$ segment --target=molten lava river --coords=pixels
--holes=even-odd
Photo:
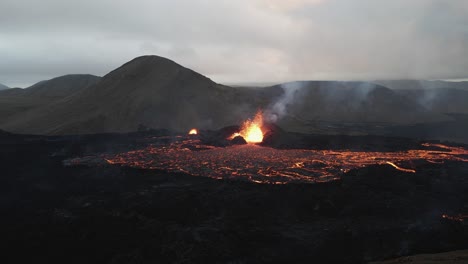
[[[226,147],[216,147],[203,144],[196,135],[189,135],[167,138],[152,138],[151,143],[141,149],[120,153],[109,153],[66,160],[65,165],[71,166],[79,164],[95,165],[112,164],[136,168],[162,170],[169,172],[181,172],[196,176],[202,176],[220,179],[241,179],[258,183],[281,184],[295,182],[303,182],[307,183],[333,181],[340,178],[342,174],[352,169],[363,167],[374,164],[387,164],[393,166],[395,170],[411,173],[415,173],[415,165],[423,163],[443,163],[448,160],[468,162],[468,150],[464,148],[435,144],[422,144],[420,149],[409,150],[397,152],[361,152],[346,150],[309,150],[295,149],[283,150],[252,144],[238,145]]]

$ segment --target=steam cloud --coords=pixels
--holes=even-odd
[[[276,123],[278,120],[283,118],[287,114],[288,110],[288,105],[292,104],[296,97],[297,92],[301,89],[303,85],[299,82],[291,82],[289,83],[281,84],[281,88],[283,89],[283,95],[275,102],[265,111],[265,115],[268,122]]]

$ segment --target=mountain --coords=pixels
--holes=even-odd
[[[4,90],[9,89],[9,87],[0,83],[0,90]]]
[[[9,96],[19,96],[23,95],[24,91],[24,89],[22,88],[10,88],[8,89],[0,90],[0,97]]]
[[[288,127],[299,132],[308,132],[307,127],[315,123],[353,123],[410,124],[432,122],[437,122],[449,120],[447,116],[430,111],[413,100],[397,93],[389,88],[365,82],[343,82],[321,81],[311,81],[307,82],[298,82],[280,85],[284,89],[292,88],[296,90],[291,101],[292,102],[288,107],[287,115],[279,122],[279,126]]]
[[[29,87],[23,90],[25,91],[24,95],[28,96],[43,97],[63,97],[68,96],[98,82],[101,78],[97,76],[86,74],[73,74],[62,76],[45,81],[42,81]]]
[[[135,131],[141,125],[154,128],[168,128],[178,130],[184,130],[194,127],[202,127],[211,128],[239,122],[243,117],[248,116],[241,110],[235,109],[243,104],[238,99],[237,92],[231,88],[217,84],[205,77],[170,60],[156,56],[143,56],[135,59],[125,64],[103,77],[99,82],[63,99],[34,111],[29,111],[16,118],[6,120],[1,126],[8,131],[39,134],[63,134]]]
[[[29,111],[33,111],[36,109],[52,103],[55,100],[48,98],[38,98],[18,96],[0,96],[0,124],[8,120],[16,118],[17,116]],[[20,87],[16,89],[21,89]],[[12,88],[8,90],[13,90]]]
[[[468,82],[464,81],[459,82],[437,81],[413,80],[390,80],[388,81],[375,81],[374,83],[382,85],[390,88],[399,94],[417,102],[429,110],[441,113],[468,113]]]
[[[453,88],[436,88],[432,89],[407,89],[395,90],[397,93],[409,98],[416,100],[420,104],[432,111],[443,113],[461,113],[468,114],[468,90],[459,89]]]
[[[75,75],[67,75],[40,82],[24,89],[18,88],[13,88],[4,90],[0,90],[0,120],[5,120],[14,118],[18,115],[28,111],[32,111],[40,107],[42,107],[52,103],[60,99],[73,94],[99,81],[100,77],[89,75],[83,75],[77,74]]]
[[[100,77],[92,75],[86,74],[70,74],[39,82],[29,87],[24,89],[16,88],[5,91],[0,92],[0,96],[18,96],[41,97],[56,97],[56,98],[68,96],[97,82],[100,80]]]
[[[0,121],[0,128],[10,132],[37,134],[75,134],[134,131],[141,127],[162,128],[180,131],[187,131],[191,128],[217,129],[226,126],[240,123],[254,114],[258,109],[262,109],[268,117],[276,115],[280,118],[278,124],[288,130],[307,132],[311,123],[322,122],[390,123],[403,124],[431,122],[445,120],[449,117],[429,111],[415,101],[382,86],[363,82],[297,82],[260,88],[231,87],[218,84],[206,77],[165,58],[154,56],[143,56],[134,59],[106,75],[97,82],[76,92],[71,95]],[[41,83],[25,90],[40,91]],[[33,92],[37,95],[43,93]]]
[[[399,89],[408,90],[431,89],[448,88],[468,90],[468,81],[453,82],[436,80],[435,81],[421,80],[376,80],[378,81],[373,81],[373,83],[387,87],[394,90],[401,90]]]

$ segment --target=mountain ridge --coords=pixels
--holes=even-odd
[[[186,129],[190,121],[195,126],[209,126],[212,118],[221,119],[212,109],[219,109],[230,104],[228,97],[219,96],[224,87],[213,82],[208,78],[164,58],[156,56],[141,56],[108,73],[97,83],[88,87],[77,93],[44,107],[37,113],[28,112],[20,118],[9,120],[3,127],[10,131],[43,134],[113,132],[123,132],[134,131],[140,125],[159,128],[166,127],[174,129]]]
[[[215,83],[210,79],[169,59],[153,55],[147,55],[138,57],[113,70],[94,83],[70,95],[38,108],[23,113],[0,123],[0,128],[10,132],[34,134],[83,134],[113,132],[129,132],[137,130],[139,126],[185,131],[191,128],[217,129],[226,126],[240,123],[251,116],[259,109],[270,111],[277,102],[281,102],[288,93],[289,83],[261,88],[251,88],[231,87]],[[448,118],[429,111],[417,103],[385,87],[370,83],[362,82],[304,81],[294,83],[300,86],[290,102],[284,106],[289,110],[279,124],[286,128],[305,129],[309,123],[325,119],[334,122],[393,122],[398,123],[431,122]]]
[[[101,77],[89,74],[69,74],[60,76],[47,80],[40,81],[26,88],[11,88],[4,90],[0,90],[0,96],[16,96],[41,97],[56,97],[56,98],[68,96],[97,82],[101,79]]]

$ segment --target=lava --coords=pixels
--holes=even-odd
[[[463,221],[468,220],[468,215],[464,215],[460,214],[456,215],[450,215],[444,214],[443,213],[442,218],[452,221],[461,222],[465,222]]]
[[[262,130],[263,122],[263,115],[261,111],[258,111],[255,116],[253,120],[247,119],[243,124],[240,131],[236,133],[235,133],[229,138],[231,139],[236,138],[234,137],[240,136],[244,138],[247,143],[261,143],[263,140],[264,134]]]
[[[397,165],[392,162],[387,161],[386,163],[392,166],[396,169],[404,172],[412,173],[416,173],[416,170],[412,169],[409,169],[403,168]]]
[[[400,171],[407,173],[416,173],[416,164],[429,163],[443,163],[449,160],[468,162],[468,150],[462,147],[457,147],[438,144],[424,144],[418,149],[410,149],[405,151],[391,152],[339,150],[276,149],[253,144],[219,147],[203,144],[199,138],[188,137],[173,137],[168,144],[166,138],[160,141],[156,139],[146,147],[136,150],[113,154],[104,154],[72,159],[65,162],[66,165],[89,164],[87,165],[111,164],[136,168],[160,170],[171,172],[181,172],[196,176],[202,176],[220,179],[241,179],[258,183],[281,184],[296,182],[303,182],[307,183],[332,181],[340,178],[342,174],[354,169],[376,164],[389,165]]]
[[[197,129],[194,128],[190,130],[188,134],[191,135],[197,135],[198,133]]]

